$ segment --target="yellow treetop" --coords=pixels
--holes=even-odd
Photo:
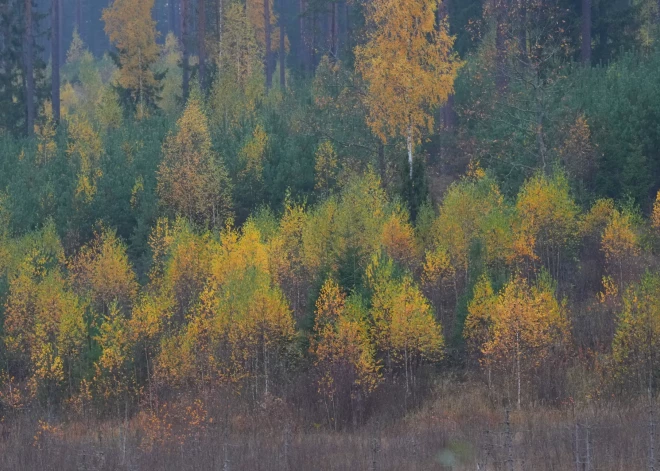
[[[120,64],[119,83],[122,87],[130,90],[135,101],[142,100],[146,89],[155,86],[156,82],[151,66],[159,59],[159,48],[156,42],[156,23],[153,19],[151,13],[155,0],[115,0],[110,7],[104,10],[102,17],[105,23],[105,32],[118,51]]]
[[[412,148],[420,141],[424,131],[432,130],[434,120],[432,110],[444,103],[453,91],[453,85],[460,63],[452,49],[455,39],[449,35],[446,21],[436,25],[437,1],[425,0],[410,0],[403,3],[399,0],[375,0],[366,4],[366,19],[368,28],[366,45],[355,48],[356,70],[367,81],[368,89],[365,99],[368,110],[367,122],[374,133],[384,141],[391,137],[401,136],[407,139],[410,164],[412,165]]]

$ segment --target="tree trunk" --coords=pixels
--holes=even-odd
[[[188,16],[189,6],[189,0],[181,0],[181,38],[183,51],[182,58],[182,67],[183,71],[182,86],[182,93],[184,102],[188,100],[189,90],[190,71],[189,68],[189,57],[190,53],[189,48],[189,39],[188,34],[189,20]]]
[[[505,67],[506,59],[506,17],[507,13],[506,9],[505,0],[493,0],[495,12],[496,24],[496,86],[498,91],[501,92],[505,91],[507,84],[507,80]]]
[[[32,0],[25,0],[25,13],[24,52],[25,79],[26,95],[26,123],[28,136],[32,135],[34,131],[35,108],[34,103],[34,84],[33,61],[33,44],[32,21]]]
[[[51,84],[52,86],[52,108],[54,120],[59,123],[60,117],[60,0],[52,0],[51,27],[51,44],[52,66]]]
[[[407,148],[409,165],[409,173],[411,181],[412,181],[413,175],[413,144],[412,131],[409,127],[406,139]]]
[[[332,10],[331,33],[331,41],[332,54],[334,58],[338,59],[338,55],[339,53],[338,49],[339,45],[338,22],[338,4],[336,1],[332,3]]]
[[[222,38],[223,28],[224,0],[216,0],[216,38],[219,48],[218,67],[221,63],[222,47]]]
[[[205,48],[206,26],[206,19],[205,0],[198,0],[198,41],[199,63],[199,82],[201,90],[205,92],[206,82],[205,83],[206,76],[206,52]]]
[[[176,0],[168,0],[168,27],[171,32],[176,35]]]
[[[78,33],[81,37],[82,38],[82,0],[76,0],[75,7],[75,23]]]
[[[582,11],[581,34],[582,38],[581,47],[581,60],[583,64],[591,64],[591,54],[592,28],[591,11],[592,7],[591,0],[582,0]]]
[[[300,50],[302,62],[303,70],[306,76],[308,73],[308,63],[307,40],[307,36],[305,30],[305,17],[306,11],[305,0],[299,0],[299,18],[300,40]]]
[[[518,39],[520,55],[522,63],[525,64],[527,61],[527,0],[520,0],[519,12],[520,20]]]
[[[452,130],[454,126],[454,98],[453,93],[447,96],[447,100],[440,110],[441,127],[447,130]],[[446,3],[444,0],[438,8],[436,15],[437,15],[437,25],[438,31],[442,26],[442,24],[448,19],[448,12]]]
[[[285,44],[285,37],[286,31],[284,21],[285,4],[285,0],[281,0],[280,6],[279,27],[280,25],[279,38],[279,69],[280,86],[283,91],[286,89],[286,66],[285,61],[286,57]]]
[[[264,22],[265,44],[264,64],[266,76],[266,88],[270,89],[272,84],[271,49],[271,27],[270,20],[271,22],[270,0],[263,0],[264,12]]]

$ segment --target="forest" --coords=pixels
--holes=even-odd
[[[660,4],[659,0],[0,0],[0,470],[533,470],[660,470]]]

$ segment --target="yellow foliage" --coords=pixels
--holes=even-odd
[[[56,135],[55,123],[53,117],[52,106],[50,101],[45,101],[40,117],[40,122],[35,124],[35,134],[37,141],[37,161],[38,165],[43,165],[49,162],[55,155],[57,151],[57,145],[54,139]]]
[[[514,245],[515,255],[518,259],[527,258],[533,260],[540,259],[549,266],[556,255],[577,237],[579,208],[571,197],[568,182],[564,176],[560,174],[550,179],[542,174],[538,174],[524,184],[518,195],[516,205],[517,218],[514,235],[515,239]]]
[[[656,199],[654,202],[651,217],[651,225],[655,230],[660,231],[660,191],[657,192]]]
[[[251,175],[259,181],[263,180],[263,168],[269,141],[268,136],[261,125],[259,123],[254,130],[251,138],[240,151],[239,158],[243,166],[243,176]]]
[[[314,329],[314,335],[311,339],[310,351],[315,357],[314,365],[317,372],[319,393],[333,404],[347,398],[353,400],[364,397],[374,390],[379,380],[379,367],[374,358],[374,349],[369,339],[367,326],[363,320],[354,314],[346,303],[346,298],[336,283],[329,278],[323,285],[316,304],[316,313]]]
[[[641,251],[639,239],[631,214],[627,211],[621,211],[614,209],[611,216],[602,234],[601,245],[601,249],[604,254],[610,269],[616,269],[619,283],[623,282],[624,274],[623,272],[624,262],[630,261],[639,256]]]
[[[366,45],[355,47],[356,71],[367,81],[368,91],[365,99],[368,110],[367,124],[384,142],[389,137],[402,136],[407,138],[410,146],[420,141],[423,132],[432,130],[434,120],[432,110],[444,103],[453,90],[453,83],[460,65],[456,55],[452,50],[454,38],[449,35],[447,22],[443,22],[438,29],[436,22],[436,11],[439,2],[427,0],[409,0],[404,5],[398,0],[376,0],[367,4],[365,13],[368,28]]]
[[[157,84],[151,67],[158,59],[159,49],[156,41],[157,33],[155,28],[156,24],[151,15],[155,0],[114,0],[110,6],[104,10],[102,18],[105,23],[105,30],[110,40],[117,49],[119,53],[120,68],[118,82],[124,88],[130,90],[133,98],[138,104],[142,103],[146,89],[153,87]]]
[[[374,325],[373,335],[380,350],[387,353],[396,365],[403,363],[407,377],[414,360],[437,360],[443,357],[444,342],[439,324],[434,318],[430,305],[410,276],[405,276],[400,280],[395,279],[391,260],[382,261],[375,255],[367,271],[367,278],[370,287],[373,291],[371,312]]]
[[[76,196],[85,204],[90,204],[96,193],[96,180],[102,176],[102,171],[100,167],[100,161],[103,150],[103,144],[100,136],[94,129],[90,122],[84,116],[76,115],[69,120],[69,125],[68,129],[69,139],[67,147],[67,154],[70,159],[74,160],[78,168],[78,185],[76,189]]]
[[[510,379],[517,381],[517,400],[519,407],[521,402],[521,384],[523,376],[541,366],[546,358],[557,348],[568,335],[568,326],[563,305],[556,300],[553,290],[548,281],[541,279],[538,285],[530,287],[524,279],[515,276],[504,288],[499,295],[495,295],[487,278],[483,277],[475,287],[474,298],[468,308],[468,315],[465,325],[464,336],[481,355],[482,364],[489,369],[493,368],[510,375]]]
[[[207,119],[203,112],[201,104],[197,98],[191,98],[177,124],[177,132],[168,135],[163,145],[164,157],[158,171],[158,185],[157,190],[162,204],[173,213],[183,216],[196,223],[204,225],[222,225],[231,212],[230,181],[220,159],[213,152]]]
[[[623,310],[618,319],[616,331],[612,346],[612,356],[614,361],[616,378],[621,381],[630,381],[638,391],[646,391],[656,382],[657,366],[654,359],[655,353],[660,345],[660,278],[653,274],[647,274],[640,282],[629,287],[626,291],[623,298]]]
[[[114,303],[125,312],[129,311],[137,295],[138,284],[126,251],[126,247],[118,237],[114,231],[105,230],[96,233],[94,239],[87,245],[82,248],[69,264],[69,268],[71,283],[77,291],[90,298],[97,312],[107,312]]]
[[[330,141],[324,140],[319,145],[316,151],[315,158],[315,190],[319,191],[323,195],[328,195],[336,183],[338,172],[338,162],[336,153],[332,144]]]

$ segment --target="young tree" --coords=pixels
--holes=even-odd
[[[516,275],[504,288],[500,294],[493,297],[493,291],[487,278],[482,278],[475,288],[474,297],[468,308],[468,316],[464,330],[464,337],[481,353],[482,363],[488,370],[495,369],[500,371],[515,383],[515,402],[520,409],[522,402],[522,379],[538,368],[555,350],[559,348],[568,335],[568,328],[563,305],[556,300],[553,289],[548,279],[542,277],[536,286],[529,286],[527,281]]]
[[[61,9],[60,0],[52,0],[51,13],[51,75],[52,89],[51,100],[53,111],[53,115],[56,122],[59,122],[61,113],[60,108],[60,61],[61,39],[60,22]]]
[[[102,17],[105,23],[105,31],[111,41],[117,49],[118,58],[117,62],[120,69],[118,82],[121,87],[129,92],[131,100],[138,110],[138,117],[145,115],[148,108],[154,106],[157,98],[158,86],[158,80],[153,71],[152,66],[158,60],[159,50],[156,40],[157,35],[155,22],[152,17],[152,11],[155,0],[114,0],[110,7],[104,10]]]
[[[183,114],[177,123],[177,133],[168,135],[163,145],[164,157],[158,171],[158,185],[157,189],[162,205],[172,213],[181,215],[198,224],[216,226],[222,226],[231,209],[231,184],[221,159],[213,152],[207,119],[197,98],[193,97],[189,101]]]
[[[28,137],[34,133],[35,109],[35,89],[33,63],[34,58],[33,49],[34,38],[33,37],[32,0],[25,0],[25,14],[24,40],[25,82],[27,129]]]
[[[411,390],[411,384],[415,384],[415,368],[425,361],[436,361],[443,357],[444,342],[440,326],[434,318],[430,305],[410,276],[403,276],[400,280],[395,276],[393,264],[390,259],[381,259],[376,254],[367,270],[369,286],[373,292],[372,299],[373,336],[379,349],[386,357],[386,366],[391,369],[403,366],[407,395]]]
[[[368,27],[366,44],[355,48],[356,70],[366,80],[368,89],[365,100],[368,111],[367,121],[373,132],[385,142],[388,137],[400,136],[405,138],[407,146],[410,174],[412,180],[414,146],[419,142],[425,130],[430,132],[433,128],[433,109],[443,104],[453,91],[453,85],[460,63],[452,49],[455,39],[449,35],[447,23],[443,22],[437,29],[435,14],[438,2],[427,0],[413,0],[403,5],[397,0],[376,0],[367,4],[366,13]]]
[[[655,393],[658,373],[657,364],[657,352],[660,345],[660,277],[655,274],[647,273],[640,282],[632,285],[625,291],[623,298],[623,312],[619,315],[616,332],[612,344],[612,355],[614,362],[614,371],[616,379],[623,383],[627,383],[639,392],[647,391],[651,398]]]
[[[310,349],[315,358],[314,365],[318,378],[318,390],[324,399],[329,420],[336,430],[348,403],[351,416],[356,420],[356,410],[360,407],[360,403],[377,385],[379,378],[379,367],[374,358],[374,348],[368,337],[368,328],[358,306],[347,305],[346,297],[333,279],[327,279],[323,286],[316,304],[316,310],[314,328]]]

